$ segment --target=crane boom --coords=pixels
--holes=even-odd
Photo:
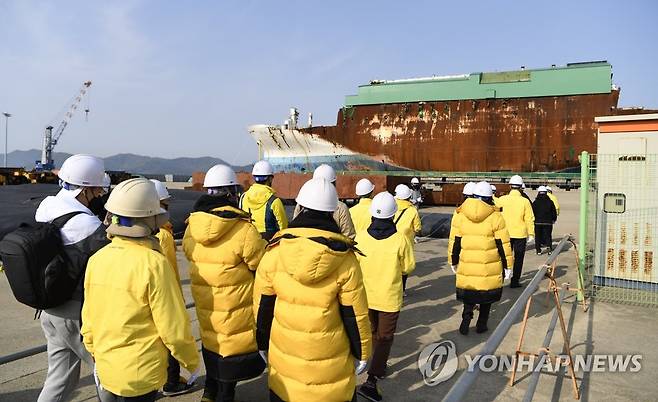
[[[87,92],[92,83],[91,81],[85,81],[79,92],[65,114],[63,119],[57,127],[57,129],[53,132],[53,126],[46,127],[43,139],[42,153],[41,160],[36,162],[36,170],[38,171],[54,169],[54,163],[52,155],[53,151],[64,131]]]

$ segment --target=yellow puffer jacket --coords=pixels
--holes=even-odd
[[[460,208],[459,219],[455,228],[455,236],[453,248],[449,257],[453,266],[457,264],[456,285],[458,299],[471,304],[486,303],[491,303],[499,300],[502,294],[503,274],[503,268],[511,269],[513,265],[513,256],[510,244],[510,238],[505,226],[505,222],[501,214],[495,207],[477,199],[466,199]]]
[[[418,211],[414,205],[407,200],[400,200],[396,199],[398,210],[394,217],[397,229],[407,235],[413,244],[414,237],[421,232],[422,226]]]
[[[534,215],[530,201],[522,196],[518,190],[512,189],[510,193],[499,198],[496,205],[501,208],[504,219],[511,238],[518,238],[520,239],[535,235],[534,228]]]
[[[369,308],[385,312],[399,312],[402,305],[402,275],[410,274],[415,266],[415,259],[412,245],[406,236],[398,232],[387,238],[379,240],[372,236],[365,230],[357,233],[356,239],[359,249],[364,255],[357,254],[363,276],[363,282],[366,290]]]
[[[175,242],[171,228],[171,224],[165,226],[160,229],[156,236],[159,241],[160,247],[163,254],[167,259],[174,271],[177,282],[180,288],[181,284],[180,276],[177,263],[176,248]]]
[[[85,297],[82,313],[82,333],[85,346],[94,358],[101,384],[104,388],[117,395],[131,397],[142,395],[158,389],[165,383],[168,351],[177,359],[186,370],[193,372],[200,363],[195,341],[191,334],[190,320],[185,309],[181,293],[167,259],[157,250],[157,242],[154,238],[138,239],[114,237],[111,243],[100,250],[90,258],[85,275]]]
[[[257,351],[255,336],[255,320],[253,314],[252,301],[254,273],[263,255],[266,243],[250,221],[247,213],[231,206],[212,209],[212,213],[194,212],[190,215],[183,241],[183,249],[190,264],[191,289],[195,304],[204,348],[223,357],[238,355]]]
[[[354,239],[356,235],[354,224],[353,224],[349,209],[345,203],[339,200],[337,206],[336,210],[333,214],[333,218],[336,223],[340,229],[342,234],[350,239]],[[301,206],[297,204],[293,212],[293,219],[299,215],[301,211]]]
[[[360,232],[367,229],[370,226],[372,218],[370,207],[372,203],[372,199],[368,198],[361,198],[358,203],[349,209],[349,211],[356,233]]]
[[[354,360],[367,360],[371,352],[371,332],[366,294],[358,262],[353,251],[354,242],[342,235],[319,229],[299,228],[290,228],[279,233],[269,247],[258,268],[254,296],[258,319],[259,349],[269,348],[269,387],[279,397],[288,402],[309,401],[350,401],[354,395],[356,382]]]
[[[281,200],[275,197],[275,193],[274,189],[266,185],[258,183],[254,183],[241,197],[240,202],[241,209],[251,214],[254,224],[258,232],[272,235],[278,231],[288,228],[288,221],[285,209]]]
[[[455,234],[457,233],[462,217],[460,213],[460,207],[456,208],[453,214],[451,221],[451,226],[449,235],[448,248],[448,255],[451,256],[454,244]]]
[[[551,199],[555,206],[557,214],[559,217],[560,210],[560,206],[559,202],[557,198],[554,194],[550,193],[547,193],[548,197]]]

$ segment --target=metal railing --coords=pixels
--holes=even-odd
[[[493,354],[504,339],[520,314],[524,311],[526,304],[538,288],[545,276],[549,267],[554,263],[567,244],[571,243],[572,239],[569,234],[562,239],[543,265],[539,267],[537,272],[530,282],[487,340],[476,356],[472,364],[473,370],[465,370],[451,388],[444,398],[443,402],[456,402],[461,401],[470,390],[472,385],[480,373],[478,361],[483,357],[488,356]]]
[[[0,357],[0,366],[6,364],[19,360],[40,354],[47,351],[47,346],[48,345],[44,344],[39,346],[31,348]],[[186,309],[190,309],[196,305],[193,303],[189,303],[185,305]]]

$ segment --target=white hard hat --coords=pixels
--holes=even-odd
[[[481,197],[491,197],[493,196],[493,192],[489,183],[485,181],[481,181],[481,182],[476,183],[474,187],[474,196]]]
[[[523,180],[521,176],[519,175],[514,175],[510,178],[509,183],[510,185],[521,186],[523,186]]]
[[[85,187],[103,187],[105,179],[105,170],[103,160],[95,156],[83,154],[76,154],[66,159],[58,173],[58,177],[64,182],[70,184]]]
[[[271,176],[274,174],[272,165],[267,161],[266,160],[262,160],[257,162],[254,166],[252,170],[252,175],[255,176]]]
[[[150,181],[144,178],[136,178],[124,181],[117,185],[110,195],[105,205],[105,209],[113,214],[124,217],[140,218],[154,216],[168,213],[160,206],[160,202],[155,185]]]
[[[111,187],[111,178],[109,174],[105,173],[104,175],[102,187],[106,189],[110,187]]]
[[[367,178],[363,178],[357,182],[356,187],[356,195],[359,196],[363,196],[371,193],[375,188],[374,184],[368,179]]]
[[[237,177],[234,171],[229,167],[225,165],[219,164],[214,166],[209,169],[205,176],[203,187],[208,188],[220,187],[238,185]]]
[[[552,192],[552,188],[549,186],[545,186],[545,187],[547,191],[548,192]]]
[[[496,186],[492,184],[491,183],[491,188],[492,192],[495,192],[496,190]]]
[[[297,196],[296,201],[300,206],[317,211],[333,212],[337,209],[338,199],[337,192],[335,186],[325,179],[319,178],[314,178],[304,183]]]
[[[463,190],[463,195],[469,196],[473,196],[474,186],[477,184],[474,182],[469,182],[465,184]]]
[[[548,191],[546,187],[544,186],[539,186],[537,190],[539,192],[546,192]]]
[[[336,181],[336,174],[334,169],[330,166],[326,164],[322,164],[316,168],[313,174],[314,179],[318,178],[326,180],[332,183]]]
[[[407,186],[404,184],[400,184],[396,186],[395,191],[395,197],[396,199],[405,200],[410,198],[412,194],[411,189]]]
[[[377,194],[373,199],[372,204],[371,202],[370,210],[372,217],[383,219],[388,219],[393,217],[397,211],[397,205],[394,197],[390,193],[385,191]]]
[[[411,180],[411,184],[419,184],[420,182],[418,178],[417,177],[413,177]]]
[[[166,200],[171,198],[171,197],[166,187],[161,181],[153,179],[149,180],[154,184],[160,201]]]

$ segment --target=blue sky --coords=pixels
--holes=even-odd
[[[246,131],[247,124],[283,122],[290,106],[297,106],[303,116],[313,111],[315,124],[333,125],[345,95],[355,93],[357,86],[375,78],[390,79],[515,69],[522,65],[532,68],[579,61],[608,60],[613,66],[614,82],[622,87],[620,106],[640,105],[658,108],[658,23],[658,1],[503,1],[461,2],[421,1],[298,1],[282,2],[230,1],[56,1],[0,0],[0,110],[15,114],[9,121],[9,150],[40,148],[43,127],[60,121],[66,105],[85,80],[92,80],[89,121],[85,122],[83,113],[77,113],[58,145],[58,151],[93,153],[102,156],[128,152],[154,156],[217,156],[235,164],[255,160],[258,150]]]

